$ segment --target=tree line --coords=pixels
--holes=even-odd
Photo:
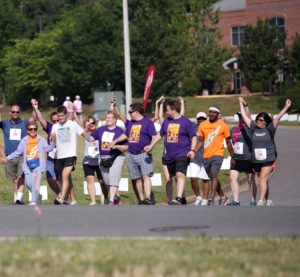
[[[31,98],[48,99],[51,94],[61,101],[67,96],[73,97],[79,93],[85,100],[90,99],[94,90],[124,90],[123,23],[122,0],[0,0],[0,87],[2,99],[8,102],[21,101]],[[155,64],[157,69],[151,97],[163,94],[170,95],[193,95],[201,93],[202,89],[209,88],[213,93],[226,92],[226,82],[221,64],[232,55],[231,50],[219,46],[220,33],[216,26],[219,16],[219,11],[214,9],[215,0],[200,1],[196,0],[175,1],[171,0],[128,0],[129,10],[131,53],[133,96],[140,98],[143,94],[144,82],[147,69],[150,64]],[[268,78],[269,67],[264,67],[265,73],[257,77],[253,77],[257,70],[247,68],[248,56],[253,61],[254,57],[244,55],[249,48],[241,51],[241,56],[247,57],[242,63],[247,79]],[[272,64],[273,71],[277,65]]]

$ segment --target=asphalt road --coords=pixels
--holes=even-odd
[[[276,139],[279,156],[278,161],[278,168],[270,181],[271,197],[275,205],[274,207],[250,207],[248,191],[241,194],[242,206],[238,207],[225,206],[197,207],[192,205],[184,206],[99,206],[95,207],[83,206],[72,207],[68,206],[42,206],[40,216],[32,206],[22,206],[6,205],[0,206],[0,238],[15,238],[25,236],[44,235],[63,238],[104,237],[144,237],[148,238],[159,237],[172,238],[205,235],[213,237],[276,237],[300,235],[300,188],[298,179],[300,175],[300,148],[298,147],[300,135],[300,129],[290,128],[282,128],[277,131]]]

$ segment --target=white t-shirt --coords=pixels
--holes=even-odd
[[[76,157],[77,153],[77,135],[80,135],[85,131],[74,121],[69,120],[64,124],[63,125],[59,123],[53,125],[51,134],[53,132],[56,136],[57,159],[67,158],[72,157]]]

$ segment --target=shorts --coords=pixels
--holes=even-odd
[[[189,166],[189,159],[186,157],[180,157],[174,160],[165,160],[165,165],[167,166],[169,173],[171,177],[176,176],[177,171],[178,172],[182,173],[186,175],[188,164]]]
[[[218,155],[208,158],[204,159],[204,167],[209,178],[211,178],[219,173],[220,170],[222,165],[223,159],[223,157],[221,156],[216,156]]]
[[[117,157],[114,161],[112,166],[108,168],[106,167],[100,167],[103,180],[105,184],[105,185],[110,186],[119,187],[120,180],[121,178],[122,170],[125,160],[125,156],[126,155],[122,154],[118,156]]]
[[[57,175],[55,169],[55,160],[51,159],[52,160],[48,159],[47,158],[46,165],[46,178],[49,179],[57,179]]]
[[[55,170],[57,174],[57,179],[60,180],[62,179],[62,173],[64,168],[67,167],[73,167],[72,170],[75,170],[75,167],[77,158],[75,157],[67,157],[69,158],[56,159],[55,162]]]
[[[101,171],[99,165],[94,165],[84,164],[83,162],[83,169],[85,177],[90,176],[95,176],[95,172],[98,179],[99,180],[103,179],[102,178]]]
[[[199,178],[203,180],[209,180],[209,178],[205,170],[204,165],[199,165],[193,162],[191,162],[188,167],[187,170],[187,177],[194,178]]]
[[[260,163],[256,163],[252,164],[252,172],[256,173],[260,173],[262,168],[265,167],[272,167],[273,169],[274,170],[276,166],[276,165],[275,161],[271,161],[271,162]]]
[[[240,173],[253,173],[251,160],[236,160],[236,163],[234,167],[230,168],[230,170],[234,170],[239,172]]]
[[[141,179],[142,177],[147,176],[152,177],[153,175],[153,162],[152,155],[149,153],[144,152],[139,154],[134,154],[128,153],[127,160],[127,165],[129,173],[131,180]]]
[[[23,162],[23,157],[19,157],[13,160],[9,160],[5,166],[5,170],[7,178],[11,180],[13,180],[17,178],[17,177],[21,177],[23,174],[22,166]]]

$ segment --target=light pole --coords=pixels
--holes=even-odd
[[[128,4],[127,0],[123,0],[123,20],[124,40],[124,52],[125,72],[125,82],[126,102],[126,117],[128,117],[127,111],[129,111],[129,106],[131,105],[132,101],[132,92],[131,75],[131,71],[130,50],[130,40],[129,31],[128,10]]]

